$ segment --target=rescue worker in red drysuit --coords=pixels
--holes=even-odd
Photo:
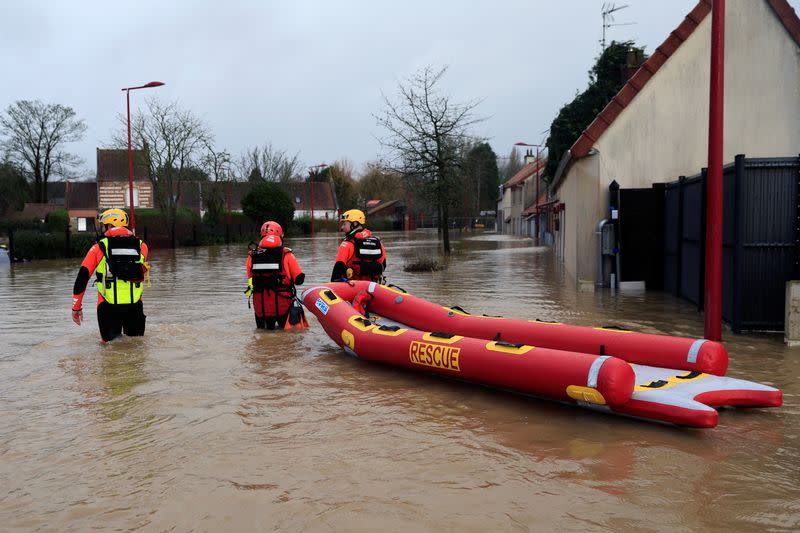
[[[305,277],[291,249],[283,246],[283,230],[277,222],[269,221],[263,224],[261,230],[261,239],[257,248],[249,253],[246,265],[248,280],[248,288],[245,292],[253,297],[253,306],[257,328],[274,330],[276,325],[283,330],[287,325],[287,320],[290,310],[294,304],[296,294],[295,285],[302,285]]]
[[[356,208],[343,213],[340,218],[342,222],[341,229],[346,234],[339,247],[331,277],[331,281],[348,280],[363,280],[381,282],[386,265],[385,249],[380,239],[364,227],[365,221],[365,214]]]
[[[128,222],[127,214],[122,209],[109,209],[98,215],[98,222],[103,235],[90,249],[83,260],[73,287],[72,312],[72,319],[79,327],[83,320],[82,302],[88,282],[92,273],[96,273],[96,286],[98,290],[97,316],[102,342],[106,343],[124,333],[129,336],[144,336],[146,317],[143,312],[143,304],[141,299],[145,274],[150,269],[147,261],[148,247],[127,228]]]

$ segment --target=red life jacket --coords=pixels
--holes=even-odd
[[[295,291],[292,281],[285,271],[284,258],[286,254],[291,253],[291,249],[280,246],[271,248],[260,248],[250,252],[253,289],[253,304],[256,317],[277,317],[288,313],[290,306],[295,295]]]

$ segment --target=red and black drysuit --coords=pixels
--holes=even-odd
[[[386,259],[385,250],[380,239],[372,234],[370,230],[362,227],[358,227],[347,234],[339,247],[331,277],[331,282],[343,279],[354,280],[363,280],[380,282],[386,267]]]
[[[285,325],[288,314],[296,294],[295,286],[303,283],[305,277],[291,249],[283,246],[279,237],[275,236],[269,236],[262,239],[258,249],[251,251],[247,260],[248,284],[252,290],[253,306],[257,328],[274,329],[276,324],[282,329]]]

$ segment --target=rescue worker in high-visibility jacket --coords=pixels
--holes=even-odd
[[[345,236],[339,247],[331,277],[331,281],[344,280],[364,280],[381,282],[386,266],[386,259],[385,250],[380,239],[364,227],[366,220],[365,215],[361,210],[353,209],[344,212],[340,219],[342,223],[341,228]]]
[[[146,316],[143,311],[142,295],[145,273],[149,270],[147,245],[135,236],[128,228],[128,216],[122,209],[108,209],[99,215],[97,220],[102,236],[90,249],[83,260],[73,287],[72,319],[79,326],[83,320],[82,302],[89,279],[95,272],[98,294],[97,315],[100,334],[104,343],[117,337],[124,332],[127,336],[144,336]]]
[[[291,249],[283,246],[283,230],[277,222],[269,221],[263,224],[261,230],[261,239],[257,249],[251,251],[248,256],[246,266],[248,281],[248,288],[245,292],[253,297],[253,306],[257,328],[274,330],[276,325],[281,329],[286,328],[290,311],[295,303],[296,290],[294,285],[301,285],[304,281],[305,277]]]

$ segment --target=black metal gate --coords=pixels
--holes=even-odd
[[[723,175],[723,318],[730,323],[734,332],[745,330],[782,330],[784,326],[785,282],[800,277],[800,217],[799,201],[800,157],[747,159],[742,155],[737,155],[734,164],[725,165]],[[698,175],[667,184],[665,188],[664,232],[664,290],[689,300],[702,309],[704,284],[705,213],[705,171]]]

